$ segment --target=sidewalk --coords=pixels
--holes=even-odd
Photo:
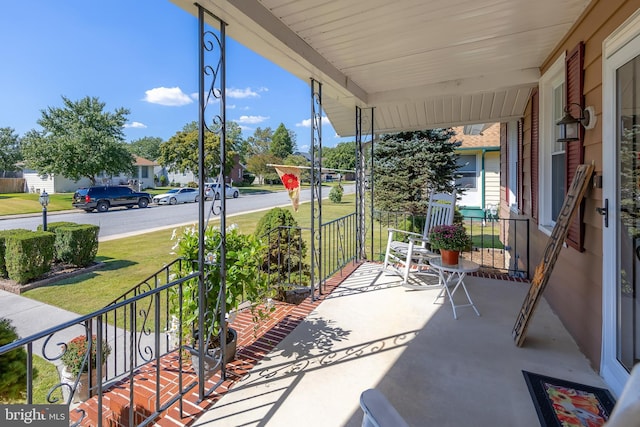
[[[20,338],[25,338],[53,327],[78,318],[78,314],[65,310],[31,299],[6,291],[0,289],[0,318],[10,319]],[[51,348],[60,342],[66,342],[84,332],[82,326],[75,326],[55,334],[55,343],[50,342],[46,349],[48,349],[47,356],[52,357],[57,355],[51,353]],[[33,353],[43,357],[42,347],[44,343],[44,339],[40,339],[34,343]]]

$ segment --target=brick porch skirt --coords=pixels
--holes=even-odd
[[[299,305],[276,302],[275,310],[255,331],[250,312],[240,313],[231,325],[238,333],[237,353],[235,359],[227,365],[227,379],[210,396],[199,402],[197,387],[192,388],[182,399],[182,416],[178,401],[161,413],[148,425],[167,426],[187,426],[195,422],[202,413],[212,408],[214,404],[300,323],[343,281],[360,265],[355,263],[350,263],[338,273],[326,281],[325,292],[314,301],[309,297]],[[157,399],[162,407],[179,393],[178,375],[180,370],[179,356],[177,351],[161,357],[159,373],[156,363],[152,362],[135,371],[133,378],[133,393],[130,388],[131,380],[127,378],[103,392],[102,401],[102,425],[112,427],[126,427],[137,425],[155,413]],[[98,426],[98,397],[95,396],[70,411],[71,422],[78,422],[84,410],[84,416],[80,425],[85,426]],[[183,386],[198,380],[188,361],[183,360],[182,369]],[[205,390],[210,390],[220,379],[220,372],[205,382]],[[156,396],[156,384],[159,376],[161,395]],[[129,415],[133,404],[134,418],[131,424]]]

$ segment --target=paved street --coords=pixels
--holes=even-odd
[[[100,240],[103,241],[129,235],[194,223],[198,221],[198,205],[193,203],[178,205],[152,205],[144,209],[135,208],[131,209],[116,208],[104,213],[93,212],[89,213],[79,210],[48,214],[48,221],[68,221],[78,223],[100,225]],[[226,199],[227,214],[231,215],[272,208],[278,206],[287,206],[291,203],[286,191],[265,194],[243,195],[236,199]],[[30,229],[36,229],[38,225],[42,224],[42,215],[36,214],[18,218],[14,217],[0,218],[0,230],[21,228]],[[300,203],[308,202],[310,198],[310,190],[301,190]],[[347,185],[344,193],[354,193],[355,185]],[[328,197],[329,187],[323,187],[323,198]],[[208,201],[205,206],[205,213],[209,210],[212,202]]]

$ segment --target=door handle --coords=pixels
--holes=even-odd
[[[608,199],[605,199],[604,203],[604,207],[597,207],[596,210],[600,215],[604,216],[604,224],[608,229],[609,219],[609,214]]]

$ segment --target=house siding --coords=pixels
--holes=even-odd
[[[602,204],[602,189],[591,188],[585,196],[584,213],[584,253],[569,247],[563,248],[553,270],[544,295],[550,305],[574,338],[579,347],[590,361],[594,369],[599,369],[601,356],[602,330],[602,219],[594,210]],[[541,74],[545,72],[563,51],[569,52],[582,40],[585,44],[584,69],[584,89],[585,105],[594,105],[598,122],[594,129],[586,131],[584,141],[584,162],[595,164],[595,174],[602,175],[602,47],[604,39],[640,7],[640,0],[600,0],[592,2],[571,30],[541,66]],[[531,192],[536,186],[531,157],[532,141],[532,111],[530,102],[525,113],[523,140],[523,210],[526,216],[532,219]],[[530,262],[533,267],[540,261],[549,238],[532,223],[530,230],[531,258]]]
[[[485,155],[485,203],[488,205],[498,206],[500,202],[500,152],[487,152]]]

